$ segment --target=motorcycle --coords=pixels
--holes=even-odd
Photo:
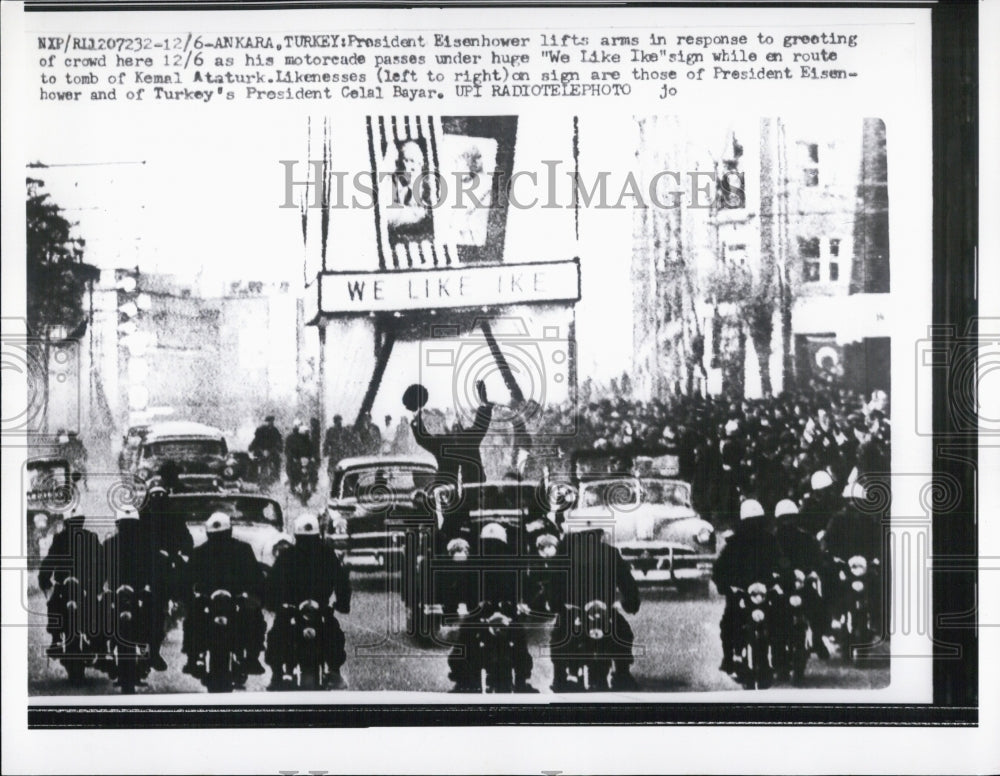
[[[200,607],[205,618],[206,630],[205,669],[201,679],[209,693],[225,693],[245,686],[247,676],[239,659],[242,655],[240,648],[238,622],[243,601],[226,590],[216,590],[206,599],[202,596],[196,596],[195,605]]]
[[[117,682],[123,694],[134,694],[136,687],[148,671],[148,657],[149,645],[146,640],[149,628],[150,588],[146,586],[137,592],[132,586],[122,584],[113,592],[110,603],[114,626],[111,642],[112,657],[116,665]]]
[[[604,692],[610,690],[609,677],[612,665],[611,623],[612,611],[603,600],[589,601],[583,608],[567,605],[567,616],[572,618],[573,625],[572,632],[577,634],[572,652],[578,657],[570,665],[570,682],[575,682],[578,690]]]
[[[263,450],[249,454],[252,471],[252,479],[256,481],[261,491],[265,493],[269,492],[271,488],[280,478],[280,463],[278,454],[270,450]]]
[[[67,672],[69,683],[74,686],[82,684],[85,668],[93,663],[93,655],[86,625],[88,617],[89,598],[77,578],[70,575],[64,579],[52,595],[58,596],[61,604],[61,627],[60,631],[61,653],[58,658]]]
[[[310,499],[314,493],[317,485],[317,467],[313,459],[305,456],[296,460],[291,468],[289,485],[292,494],[296,496],[303,506],[307,506]]]
[[[852,663],[856,658],[855,652],[859,647],[870,646],[875,642],[875,635],[871,597],[878,588],[878,560],[873,560],[871,564],[863,556],[854,555],[846,563],[840,559],[834,559],[840,568],[838,576],[840,582],[838,614],[834,622],[840,626],[836,630],[839,634],[839,640],[845,661]]]
[[[739,641],[736,648],[736,661],[739,680],[745,689],[765,689],[771,685],[774,673],[771,652],[771,625],[768,617],[773,613],[770,607],[769,590],[763,582],[758,581],[749,585],[746,590],[733,587],[732,594],[736,597],[739,622]]]
[[[808,574],[799,569],[794,569],[784,581],[776,574],[770,592],[769,605],[773,613],[771,652],[776,671],[783,676],[791,675],[792,683],[797,686],[802,683],[807,663],[813,647],[812,641],[814,637],[809,624],[808,612],[819,595],[818,578],[815,572]]]
[[[326,660],[326,625],[324,609],[317,601],[308,599],[295,606],[287,604],[283,607],[293,630],[292,673],[295,677],[297,688],[305,690],[317,690],[322,688],[325,678]]]
[[[532,691],[519,676],[519,662],[523,661],[527,653],[523,631],[516,626],[514,619],[504,614],[502,610],[497,609],[488,614],[484,613],[480,619],[475,631],[479,637],[473,646],[482,672],[479,677],[485,680],[483,684],[487,693],[506,693]]]

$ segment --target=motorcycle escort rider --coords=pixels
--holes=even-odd
[[[820,579],[826,576],[827,563],[819,542],[814,536],[795,524],[799,511],[797,505],[789,499],[783,499],[776,504],[774,513],[776,522],[775,537],[780,553],[779,572],[783,581],[787,582],[789,575],[796,570],[802,571],[807,577],[814,572]],[[823,639],[827,632],[830,620],[828,612],[827,598],[818,594],[809,594],[804,597],[804,611],[813,635],[813,652],[824,661],[830,656]]]
[[[83,631],[93,642],[99,634],[97,627],[99,622],[98,598],[103,581],[103,549],[98,535],[84,527],[85,519],[84,514],[74,511],[64,522],[64,529],[53,537],[48,553],[41,563],[38,573],[38,586],[44,594],[53,593],[47,598],[48,632],[52,638],[52,642],[45,652],[50,657],[58,657],[62,651],[60,643],[61,618],[66,606],[63,584],[67,577],[75,577],[79,582],[88,604],[82,618]]]
[[[285,605],[296,607],[305,600],[313,600],[325,608],[323,620],[327,628],[324,640],[327,649],[326,660],[327,665],[326,682],[329,689],[343,689],[347,685],[339,672],[346,660],[345,636],[330,607],[330,598],[334,598],[334,610],[343,614],[350,613],[351,586],[348,571],[342,564],[333,547],[323,542],[319,534],[319,522],[315,516],[303,515],[296,519],[294,525],[295,543],[279,555],[267,578],[265,590],[265,602],[275,613],[274,625],[267,637],[265,659],[273,674],[269,688],[274,691],[285,687],[286,668],[291,669],[294,634]]]
[[[280,468],[280,461],[283,445],[282,435],[275,425],[275,415],[267,415],[264,423],[255,430],[254,437],[247,451],[256,458],[261,458],[266,453],[273,462],[274,478],[277,479]]]
[[[529,684],[533,663],[527,644],[525,631],[516,623],[523,610],[518,599],[518,570],[491,568],[463,575],[457,595],[470,613],[460,624],[457,644],[449,656],[450,678],[456,683],[453,692],[481,692],[481,672],[484,668],[494,684],[487,689],[494,692],[536,693],[536,689]],[[517,551],[510,543],[506,529],[498,523],[490,523],[483,527],[479,537],[480,558],[497,558],[516,555]],[[448,544],[453,561],[469,549],[465,539],[454,539]]]
[[[289,488],[293,489],[298,484],[301,473],[299,465],[301,459],[306,458],[310,461],[310,475],[311,481],[315,476],[315,468],[312,464],[314,457],[313,445],[305,424],[296,418],[292,430],[286,438],[284,447],[285,451],[285,462]]]
[[[106,605],[110,604],[116,590],[123,585],[128,585],[138,592],[148,587],[151,617],[143,621],[145,633],[143,643],[148,646],[148,666],[155,670],[164,671],[168,667],[160,654],[160,646],[164,637],[163,628],[162,608],[156,604],[161,600],[156,585],[159,577],[156,570],[158,552],[134,507],[126,506],[116,510],[116,532],[106,539],[103,545],[105,596]],[[105,608],[102,615],[109,618],[109,610]]]
[[[205,671],[204,655],[207,626],[204,601],[218,590],[224,590],[240,601],[236,628],[240,668],[248,675],[261,675],[265,672],[259,658],[264,646],[266,626],[261,607],[264,590],[264,578],[251,546],[233,537],[230,516],[223,512],[215,512],[205,521],[207,541],[193,550],[187,568],[188,614],[184,624],[183,649],[188,659],[182,670],[199,678]]]
[[[719,670],[732,674],[736,669],[734,654],[739,644],[738,632],[739,624],[736,600],[730,588],[745,589],[754,582],[770,583],[774,574],[780,567],[780,551],[774,535],[770,532],[762,505],[757,500],[749,499],[741,503],[739,512],[740,522],[722,550],[714,565],[713,580],[719,592],[725,596],[726,602],[720,625],[723,658]]]
[[[569,679],[578,633],[574,633],[574,623],[569,615],[568,606],[583,610],[590,602],[598,601],[610,607],[611,621],[610,657],[614,665],[611,687],[612,691],[630,691],[638,688],[632,673],[634,633],[625,615],[634,615],[640,608],[639,589],[630,568],[618,549],[611,544],[602,528],[569,533],[563,538],[564,546],[552,549],[550,540],[539,537],[539,553],[549,558],[563,553],[569,557],[569,574],[556,572],[550,575],[548,581],[552,599],[543,606],[557,615],[550,637],[550,649],[554,669],[553,692],[573,691],[579,687]],[[533,611],[542,602],[535,601]]]

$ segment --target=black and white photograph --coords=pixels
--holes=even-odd
[[[625,9],[607,26],[608,9],[332,9],[62,13],[4,8],[4,63],[17,62],[20,116],[4,118],[3,511],[5,681],[20,688],[3,702],[35,729],[251,727],[277,763],[276,728],[400,726],[486,725],[595,724],[593,747],[611,724],[672,724],[875,725],[980,725],[975,650],[940,630],[978,622],[941,585],[942,568],[960,577],[980,567],[955,548],[975,546],[975,494],[941,442],[938,371],[966,351],[941,352],[936,206],[932,178],[930,15],[917,9],[793,9],[724,19],[706,9]],[[959,385],[942,412],[968,407],[974,433],[987,429]],[[850,750],[839,750],[834,768],[862,767]],[[691,752],[676,767],[712,769]],[[615,767],[605,756],[566,767]]]

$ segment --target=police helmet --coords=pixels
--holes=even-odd
[[[810,483],[811,490],[816,491],[832,486],[833,482],[831,475],[826,470],[821,470],[816,472],[811,476]]]
[[[776,518],[780,518],[786,515],[798,514],[799,510],[795,502],[789,499],[783,499],[776,504],[774,513]]]
[[[225,532],[231,530],[231,520],[229,515],[223,512],[215,512],[205,521],[206,531],[208,534]]]
[[[496,540],[505,543],[507,542],[507,532],[503,525],[496,523],[490,523],[483,527],[480,536],[482,540]]]
[[[295,520],[294,525],[294,534],[297,536],[319,536],[319,524],[317,518],[311,515],[302,515]]]
[[[115,514],[116,522],[128,521],[133,520],[138,521],[139,517],[138,513],[134,506],[130,505],[123,505],[115,509]]]
[[[765,516],[765,512],[759,501],[753,499],[749,499],[742,502],[740,506],[740,519],[743,520]]]

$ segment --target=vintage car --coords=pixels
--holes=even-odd
[[[287,532],[281,507],[276,500],[262,495],[235,493],[206,492],[173,494],[169,499],[169,510],[184,520],[197,546],[207,541],[205,522],[214,512],[224,512],[230,516],[234,538],[244,541],[250,544],[259,563],[266,567],[271,567],[280,552],[294,543],[293,537]]]
[[[574,476],[578,490],[577,503],[567,516],[564,526],[566,532],[602,528],[631,567],[635,578],[641,582],[668,584],[686,590],[702,589],[706,591],[718,549],[716,532],[712,524],[702,519],[691,505],[691,484],[677,478],[677,460],[672,451],[657,450],[650,453],[590,451],[574,456]]]
[[[75,484],[79,478],[66,458],[52,455],[34,456],[26,462],[25,479],[26,516],[26,545],[29,567],[35,567],[44,553],[45,547],[53,534],[60,530],[63,520],[68,514],[76,501]]]
[[[174,462],[180,470],[178,492],[199,492],[219,490],[238,489],[237,465],[234,457],[229,451],[224,434],[220,429],[200,423],[177,421],[170,421],[137,428],[145,429],[137,434],[138,440],[135,452],[126,462],[129,466],[125,471],[149,483],[159,475],[161,466],[168,461]]]
[[[345,564],[356,568],[385,569],[392,565],[391,558],[401,552],[404,529],[399,523],[416,514],[414,495],[428,486],[436,476],[436,463],[433,456],[409,456],[357,457],[343,459],[336,464],[332,475],[329,498],[322,522],[325,535],[343,555]]]

